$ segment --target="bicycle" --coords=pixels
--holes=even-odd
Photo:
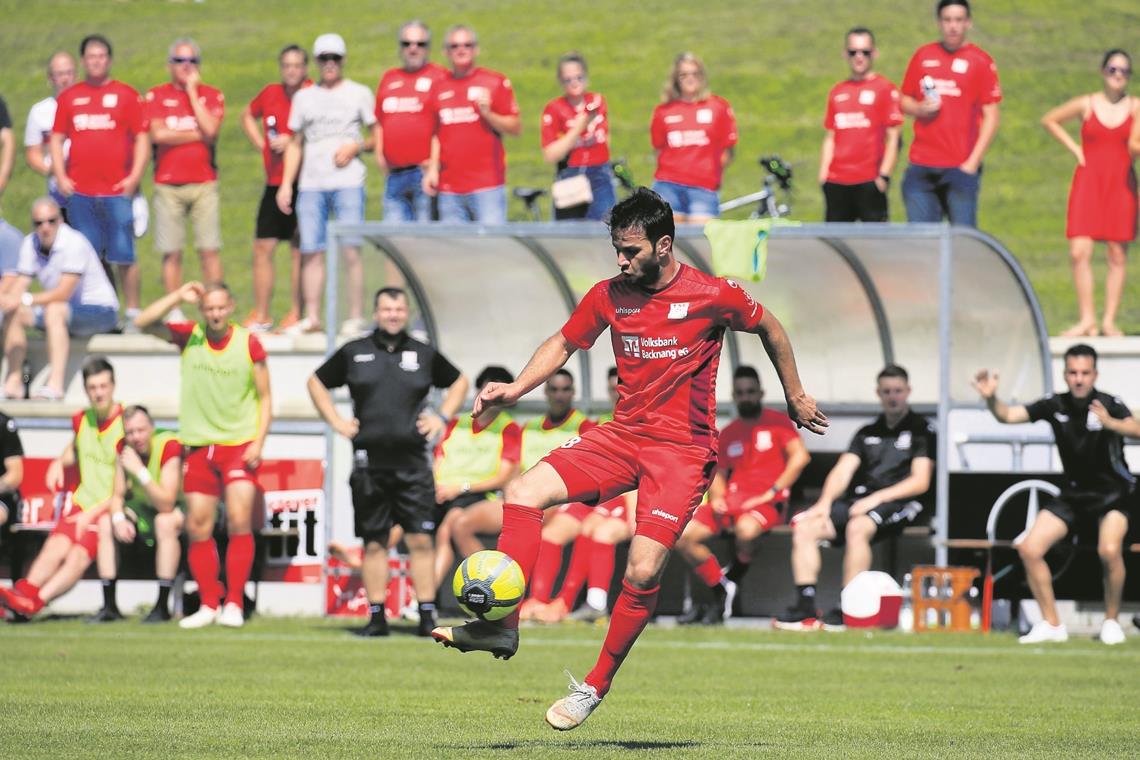
[[[759,158],[759,163],[765,173],[761,190],[720,203],[719,210],[722,215],[726,212],[756,203],[755,207],[749,215],[751,219],[787,217],[791,211],[792,178],[793,174],[792,167],[777,155],[773,154]]]

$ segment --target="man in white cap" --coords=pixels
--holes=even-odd
[[[282,181],[277,194],[277,203],[282,212],[290,213],[294,207],[293,182],[297,182],[296,214],[300,234],[302,318],[291,330],[299,333],[320,330],[320,302],[325,279],[326,229],[331,214],[340,222],[360,223],[364,216],[365,165],[357,156],[375,145],[374,97],[370,88],[342,76],[347,46],[340,35],[328,33],[318,37],[312,50],[320,71],[317,85],[300,90],[294,96],[288,126],[294,136],[286,149]],[[349,314],[340,331],[344,334],[357,334],[367,329],[362,317],[364,279],[359,240],[345,239],[341,248],[345,263]],[[371,130],[366,139],[362,130]]]

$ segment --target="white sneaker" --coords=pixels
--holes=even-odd
[[[1019,643],[1026,644],[1048,643],[1053,642],[1060,643],[1068,640],[1067,630],[1064,624],[1055,626],[1042,619],[1033,625],[1030,631],[1026,634],[1018,639]]]
[[[369,332],[369,324],[363,318],[349,318],[344,321],[340,327],[339,336],[354,337]]]
[[[212,624],[216,622],[218,617],[218,609],[204,606],[199,608],[196,612],[186,617],[179,621],[179,627],[185,629],[195,629],[204,627]]]
[[[1119,623],[1114,619],[1105,619],[1101,627],[1099,635],[1099,640],[1106,645],[1117,645],[1125,642],[1126,636]]]
[[[281,332],[286,335],[297,336],[305,334],[319,332],[321,329],[319,323],[309,317],[305,317],[282,329]]]
[[[245,622],[243,608],[235,603],[226,603],[217,618],[217,623],[220,625],[233,628],[239,628],[243,626]]]
[[[570,695],[556,701],[547,711],[545,717],[546,722],[554,729],[562,731],[570,730],[582,724],[592,713],[601,702],[595,688],[584,683],[578,683],[568,671]]]
[[[723,619],[730,619],[733,615],[733,605],[738,592],[738,584],[725,578],[723,582],[725,593],[725,597],[723,607]]]
[[[190,321],[181,309],[182,308],[176,306],[175,308],[171,309],[163,320],[164,323],[175,322],[183,322]]]

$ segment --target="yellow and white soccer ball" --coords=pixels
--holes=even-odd
[[[520,566],[506,554],[492,550],[483,550],[470,555],[460,564],[453,578],[453,591],[461,607],[468,613],[482,620],[494,621],[504,618],[516,609],[525,594],[526,582]]]

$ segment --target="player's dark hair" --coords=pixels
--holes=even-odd
[[[756,369],[750,365],[740,365],[735,369],[733,376],[733,380],[744,379],[749,379],[760,383],[760,378]]]
[[[92,376],[105,372],[110,372],[112,382],[114,382],[114,369],[105,356],[94,356],[86,360],[82,366],[81,372],[84,383]]]
[[[387,286],[377,290],[374,296],[374,310],[377,306],[382,295],[394,299],[401,298],[407,298],[407,293],[403,288],[391,286]]]
[[[514,381],[513,375],[504,367],[497,365],[489,365],[482,370],[476,378],[475,384],[476,390],[480,389],[489,382],[493,382],[510,383]]]
[[[1107,51],[1104,55],[1101,66],[1102,69],[1106,68],[1111,58],[1118,55],[1125,57],[1131,69],[1132,61],[1130,54],[1124,50],[1119,48],[1114,48]]]
[[[88,46],[92,44],[98,44],[103,46],[107,51],[108,57],[113,57],[113,51],[112,46],[108,38],[101,34],[89,34],[82,39],[79,48],[80,56],[83,56]]]
[[[863,26],[855,26],[847,31],[844,37],[845,42],[851,35],[866,35],[870,37],[872,42],[873,47],[875,43],[875,36],[870,28]]]
[[[969,19],[972,16],[970,4],[968,0],[939,0],[936,10],[936,18],[940,19],[942,10],[948,7],[955,6],[960,6],[964,8]]]
[[[664,236],[675,237],[675,224],[671,207],[659,194],[646,187],[637,187],[630,196],[617,203],[610,211],[607,222],[611,235],[628,230],[642,230],[653,247]]]
[[[1067,349],[1064,355],[1064,360],[1067,364],[1068,359],[1072,357],[1091,357],[1094,367],[1096,367],[1098,358],[1096,350],[1090,345],[1081,343],[1083,344],[1076,344]]]
[[[588,74],[588,66],[583,56],[575,50],[559,57],[556,66],[556,77],[561,81],[562,69],[565,64],[571,63],[575,63],[581,66],[584,75]]]
[[[285,55],[294,52],[298,52],[302,54],[305,65],[308,65],[309,61],[309,54],[307,50],[296,43],[285,46],[279,53],[278,58],[279,63],[283,59]]]
[[[567,378],[571,382],[572,386],[575,382],[573,374],[570,371],[563,367],[556,370],[551,376],[548,380],[551,379],[556,376],[562,376]]]
[[[881,380],[884,378],[900,378],[905,382],[909,383],[909,373],[901,366],[893,363],[885,366],[877,376],[877,380]]]
[[[139,404],[134,404],[125,408],[122,415],[123,420],[129,419],[137,414],[142,414],[146,416],[149,421],[153,422],[153,417],[146,406]]]
[[[611,366],[608,370],[607,375],[607,379],[612,378],[618,377],[618,370],[616,366]]]

